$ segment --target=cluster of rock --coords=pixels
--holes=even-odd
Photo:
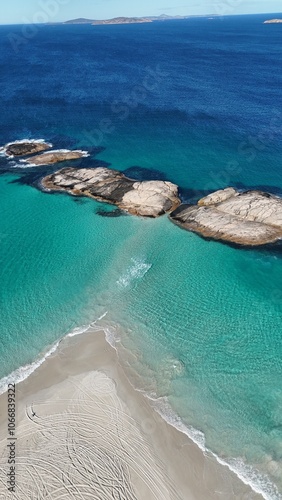
[[[282,198],[258,191],[249,191],[241,193],[232,188],[217,191],[199,200],[198,205],[181,205],[176,184],[163,181],[146,181],[138,182],[128,178],[119,171],[98,167],[100,168],[84,169],[66,168],[44,178],[42,182],[43,186],[48,189],[66,191],[77,196],[88,196],[106,202],[115,204],[121,209],[135,215],[151,217],[156,217],[166,213],[170,213],[170,220],[186,230],[195,232],[205,237],[237,244],[255,246],[275,242],[282,238]]]
[[[282,238],[282,199],[273,195],[259,191],[249,191],[241,193],[232,188],[228,188],[216,192],[204,198],[200,199],[197,205],[181,205],[170,215],[170,219],[183,228],[197,233],[205,237],[229,242],[241,245],[248,245],[253,246],[266,244],[275,242]]]
[[[52,144],[47,143],[41,140],[26,140],[7,144],[0,149],[9,157],[18,157],[29,156],[29,157],[21,161],[27,164],[36,166],[53,164],[59,162],[77,159],[88,156],[87,152],[79,150],[72,151],[70,150],[59,150],[45,151],[52,148]],[[42,154],[35,154],[40,153]]]
[[[135,215],[150,217],[156,217],[173,210],[181,203],[178,194],[178,187],[170,182],[162,181],[137,181],[127,178],[125,175],[118,171],[102,167],[85,169],[65,168],[58,171],[46,177],[42,181],[43,187],[54,190],[66,191],[77,196],[81,195],[90,197],[105,202],[117,205],[121,209]]]
[[[87,196],[97,200],[117,205],[119,209],[134,215],[149,217],[157,217],[168,212],[170,220],[184,229],[200,234],[204,237],[242,245],[254,246],[277,242],[282,238],[282,198],[260,191],[253,191],[240,192],[231,187],[217,191],[199,200],[197,205],[181,204],[178,192],[178,186],[170,182],[158,180],[144,181],[138,181],[128,178],[121,172],[104,167],[92,168],[74,168],[68,167],[49,175],[42,180],[42,186],[47,189],[57,191],[64,191],[76,196]],[[11,142],[0,150],[10,157],[30,156],[22,161],[30,165],[39,166],[74,160],[88,155],[86,151],[54,150],[47,151],[53,146],[41,140]]]

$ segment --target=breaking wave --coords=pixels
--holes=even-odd
[[[141,258],[131,258],[131,260],[132,264],[130,266],[121,277],[117,280],[117,284],[122,288],[126,288],[130,285],[136,280],[143,278],[148,271],[149,271],[152,266],[152,264],[146,263],[144,259],[143,261]]]

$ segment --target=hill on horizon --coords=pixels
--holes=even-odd
[[[164,14],[159,15],[161,16],[155,16],[133,17],[118,17],[110,19],[103,20],[99,20],[83,18],[79,18],[63,22],[62,24],[95,24],[93,25],[102,24],[123,24],[149,22],[156,21],[160,21],[176,19],[184,19],[189,16],[171,16]]]

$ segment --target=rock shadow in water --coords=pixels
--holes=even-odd
[[[140,181],[148,181],[152,180],[167,181],[168,179],[166,175],[162,172],[156,169],[150,169],[143,167],[137,166],[133,166],[128,168],[122,172],[125,176],[133,180]]]
[[[179,187],[179,196],[182,204],[185,205],[196,205],[199,199],[208,195],[213,191],[207,190],[197,190],[188,188],[184,188],[180,186]]]
[[[179,186],[179,194],[182,204],[189,205],[196,205],[199,200],[200,199],[207,196],[216,191],[231,186],[215,186],[215,188],[211,190],[192,189]],[[232,183],[232,187],[240,191],[244,191],[244,192],[256,190],[256,191],[260,191],[272,194],[278,196],[282,197],[282,188],[280,187],[269,185],[258,185],[250,186],[239,182],[240,183]]]
[[[271,185],[254,185],[252,186],[246,185],[242,183],[236,183],[233,187],[243,191],[251,191],[255,190],[264,192],[272,194],[277,196],[282,197],[282,187],[275,186]]]
[[[98,208],[95,213],[100,216],[105,217],[110,217],[114,218],[124,216],[128,216],[128,214],[124,211],[118,208],[116,208],[112,210],[100,208]]]
[[[91,202],[91,199],[86,197],[80,196],[82,197],[77,196],[72,198],[75,203],[79,205],[83,205],[87,203]],[[59,193],[57,194],[61,194],[63,193]]]

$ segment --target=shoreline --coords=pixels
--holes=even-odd
[[[49,433],[48,443],[58,446],[57,438],[62,432],[62,420],[58,417],[64,414],[73,415],[68,429],[72,429],[74,422],[88,432],[73,409],[58,399],[67,393],[70,402],[74,398],[70,381],[86,389],[93,378],[106,383],[115,394],[111,402],[117,413],[122,407],[122,414],[114,424],[109,425],[105,414],[96,414],[95,406],[92,416],[90,411],[87,422],[94,421],[92,434],[95,430],[95,417],[102,424],[103,431],[111,432],[102,443],[103,450],[109,442],[118,438],[110,431],[118,425],[125,433],[126,453],[122,450],[122,463],[128,474],[125,488],[129,488],[124,498],[150,499],[148,498],[195,500],[222,499],[262,499],[261,495],[256,493],[225,465],[221,465],[212,454],[202,451],[188,436],[169,423],[153,408],[148,399],[139,391],[134,389],[127,376],[116,351],[105,338],[105,333],[96,327],[81,334],[82,330],[69,334],[50,349],[49,354],[38,367],[16,386],[18,415],[17,426],[19,432],[17,444],[19,456],[32,456],[42,444],[36,437],[38,422],[32,420],[32,411],[39,415],[42,407],[47,413],[44,418],[61,423],[53,432],[44,424],[41,433]],[[0,396],[0,433],[4,448],[0,453],[2,465],[1,470],[5,469],[7,426],[7,409],[6,392]],[[88,400],[106,404],[95,391],[88,395]],[[47,467],[47,478],[56,465],[55,459]],[[88,443],[89,449],[95,453],[97,442]],[[33,437],[27,444],[23,434],[27,433]],[[19,465],[19,478],[21,475],[23,465]],[[100,498],[107,498],[109,492],[105,493]],[[0,485],[0,496],[5,485]],[[134,445],[138,435],[138,448]],[[137,459],[140,449],[144,453]],[[148,481],[148,477],[154,477],[153,482]],[[98,474],[103,474],[103,466]],[[24,488],[31,487],[28,482]],[[67,460],[65,466],[70,466]]]

